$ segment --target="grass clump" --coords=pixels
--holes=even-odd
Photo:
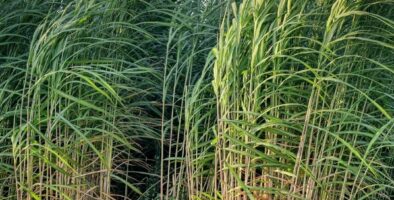
[[[234,16],[229,26],[225,26],[221,29],[216,56],[212,85],[215,91],[217,108],[217,121],[215,139],[215,187],[221,190],[221,199],[367,199],[390,199],[392,194],[392,151],[393,107],[392,103],[393,83],[392,35],[393,27],[392,2],[344,1],[285,1],[245,1],[239,6],[233,5],[232,9]]]
[[[31,1],[16,0],[11,2],[0,0],[0,148],[0,199],[181,199],[207,200],[212,199],[234,200],[315,199],[393,199],[393,133],[394,121],[393,10],[393,1],[297,0],[246,0],[233,2],[228,0],[144,1],[97,0]]]

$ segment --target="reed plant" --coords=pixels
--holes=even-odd
[[[183,1],[163,0],[64,0],[60,1],[32,0],[0,0],[0,123],[0,199],[34,200],[47,199],[109,199],[165,200],[174,199],[213,200],[340,199],[394,199],[394,118],[394,45],[394,0],[326,0],[245,0],[241,1],[221,0],[187,0]]]
[[[223,19],[217,46],[213,51],[215,58],[214,66],[209,69],[213,71],[212,85],[206,82],[211,76],[201,79],[201,85],[196,86],[187,108],[192,124],[187,126],[185,134],[190,136],[186,166],[191,168],[188,177],[197,199],[371,199],[393,199],[393,95],[393,1],[296,1],[292,0],[272,1],[244,0],[240,5],[232,4],[230,18]],[[207,98],[213,89],[215,95]]]

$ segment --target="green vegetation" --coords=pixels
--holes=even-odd
[[[0,200],[83,199],[109,199],[165,200],[174,199],[213,200],[336,199],[394,199],[394,0],[276,0],[245,0],[241,1],[221,0],[133,0],[129,1],[115,0],[0,0]]]

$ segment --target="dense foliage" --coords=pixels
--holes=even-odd
[[[126,199],[152,200],[183,199],[207,200],[212,199],[234,200],[254,199],[258,200],[289,199],[394,199],[394,36],[394,0],[276,0],[187,0],[183,1],[165,0],[61,0],[0,0],[0,199],[36,200],[41,199]]]

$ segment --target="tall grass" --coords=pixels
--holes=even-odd
[[[393,144],[393,45],[393,2],[389,1],[261,1],[245,1],[238,6],[232,3],[233,18],[229,22],[225,19],[221,29],[218,45],[213,51],[216,59],[213,69],[212,87],[216,96],[206,101],[209,86],[197,86],[190,101],[189,116],[194,124],[186,130],[189,135],[191,148],[187,148],[192,169],[188,175],[202,181],[203,187],[195,186],[198,196],[203,199],[391,199],[393,194],[392,160]],[[195,131],[199,126],[203,130]]]
[[[1,154],[1,196],[10,199],[111,199],[131,197],[130,193],[142,194],[136,183],[134,170],[136,165],[145,168],[144,160],[134,155],[142,153],[138,143],[139,138],[159,139],[158,134],[152,124],[161,123],[155,115],[154,95],[159,95],[161,78],[159,71],[149,65],[151,55],[146,48],[158,42],[154,35],[141,27],[139,19],[138,6],[148,6],[135,3],[128,3],[120,1],[73,1],[60,3],[41,1],[24,2],[19,0],[4,11],[13,11],[2,18],[2,26],[7,27],[1,35],[3,44],[7,49],[2,55],[1,72]]]
[[[393,12],[394,2],[390,0],[368,1],[247,0],[233,2],[228,0],[145,1],[97,0],[30,1],[16,0],[11,2],[0,0],[0,126],[0,199],[193,199],[199,200],[218,199],[228,200],[237,199],[394,199],[393,183],[394,107]]]

